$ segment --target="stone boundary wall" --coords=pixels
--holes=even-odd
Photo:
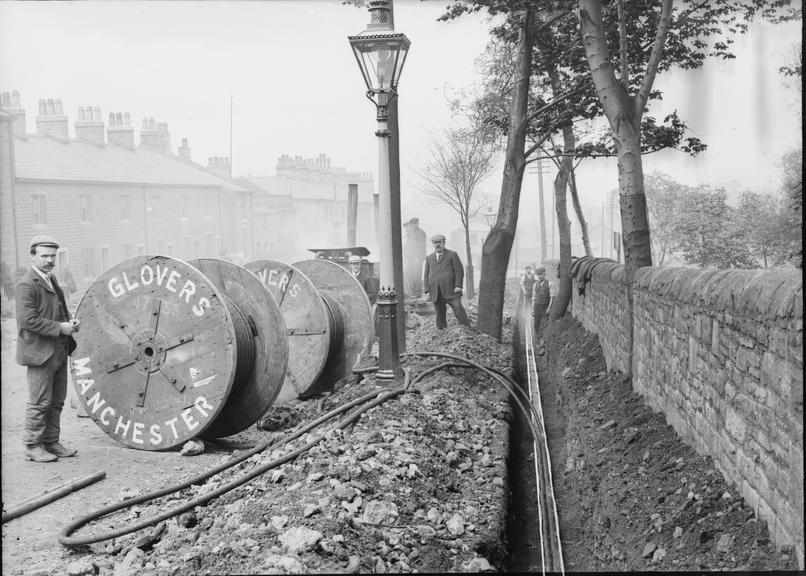
[[[572,313],[586,329],[599,335],[606,363],[609,370],[616,370],[626,373],[630,373],[630,312],[625,281],[625,271],[623,265],[604,259],[586,259],[579,268],[573,280]]]
[[[702,454],[710,455],[726,479],[736,484],[746,502],[768,523],[771,536],[776,545],[794,545],[801,570],[804,564],[803,343],[803,301],[801,271],[750,271],[645,267],[638,271],[633,283],[634,315],[634,341],[631,366],[633,387],[655,409],[661,411],[680,436]],[[612,264],[600,264],[593,269],[583,297],[578,296],[577,285],[584,283],[580,273],[574,279],[574,314],[589,329],[598,333],[604,349],[619,350],[625,329],[609,328],[603,320],[626,304],[626,295],[614,294],[614,273],[604,274]]]

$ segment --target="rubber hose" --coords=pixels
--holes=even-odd
[[[322,440],[324,435],[303,447],[255,469],[247,475],[175,508],[132,525],[100,535],[90,535],[82,537],[69,537],[74,531],[94,520],[128,507],[164,496],[198,483],[258,453],[273,444],[273,440],[261,443],[253,449],[211,470],[180,484],[108,506],[77,519],[64,528],[59,535],[59,542],[66,546],[78,546],[94,543],[128,534],[156,524],[209,501],[296,457]],[[375,398],[338,424],[335,428],[342,428],[359,417],[363,413],[384,401],[405,391],[409,385],[409,373],[404,368],[405,382],[403,387],[392,391],[375,391],[362,396],[325,414],[282,441],[281,446],[285,445],[333,417],[359,404]]]

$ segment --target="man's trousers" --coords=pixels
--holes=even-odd
[[[42,366],[28,366],[27,371],[27,377],[29,392],[29,397],[26,407],[24,436],[23,441],[26,446],[33,446],[39,444],[52,444],[59,441],[60,435],[60,418],[67,391],[67,353],[65,339],[60,339],[59,345],[53,355]]]

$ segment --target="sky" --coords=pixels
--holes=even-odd
[[[34,132],[38,99],[61,98],[72,129],[79,106],[100,106],[105,121],[110,112],[129,112],[139,134],[143,116],[168,123],[174,151],[186,137],[194,160],[205,165],[210,156],[229,156],[231,128],[233,176],[271,176],[280,155],[312,157],[325,152],[334,166],[377,173],[375,108],[364,95],[365,87],[346,37],[363,30],[370,19],[366,10],[343,4],[338,0],[271,0],[246,2],[18,2],[0,1],[0,91],[18,90],[27,113],[28,132]],[[749,34],[737,40],[736,60],[708,62],[702,71],[677,71],[657,77],[656,86],[665,92],[664,100],[650,111],[659,118],[676,108],[693,133],[708,143],[708,151],[695,160],[673,150],[644,157],[645,172],[664,170],[686,184],[708,184],[773,192],[780,186],[779,156],[800,141],[799,96],[776,71],[801,35],[800,22],[782,26],[754,23]],[[426,161],[428,140],[455,121],[450,115],[446,95],[479,82],[475,61],[489,39],[487,19],[479,14],[448,23],[436,21],[447,1],[395,0],[395,26],[412,44],[401,78],[399,104],[403,217],[423,206],[415,172]],[[583,203],[595,212],[609,192],[618,186],[615,160],[585,161],[577,176]],[[526,174],[521,212],[534,213],[537,175]],[[500,192],[500,166],[482,185],[480,191],[495,199]],[[553,171],[549,170],[543,183],[550,190]]]

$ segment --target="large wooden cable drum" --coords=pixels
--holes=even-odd
[[[273,298],[256,277],[242,268],[223,261],[196,261],[210,276],[188,262],[163,256],[138,256],[115,265],[90,286],[79,305],[75,316],[81,321],[81,331],[75,335],[77,347],[71,358],[70,368],[77,395],[96,424],[116,441],[140,450],[165,450],[200,435],[212,437],[237,433],[256,421],[275,398],[285,373],[287,347],[283,319]]]
[[[319,386],[327,386],[339,379],[350,375],[354,366],[358,363],[362,354],[369,352],[373,337],[374,326],[371,305],[364,289],[350,271],[336,263],[322,259],[309,259],[291,264],[295,268],[305,274],[316,287],[330,309],[338,312],[342,320],[343,336],[341,346],[329,355],[322,375],[319,380]]]
[[[256,274],[275,297],[285,322],[288,334],[289,358],[286,380],[276,402],[281,402],[314,394],[338,379],[347,375],[357,359],[371,342],[373,329],[369,301],[360,284],[349,272],[337,264],[322,260],[304,261],[318,263],[312,265],[301,263],[301,267],[272,260],[259,260],[246,264],[246,268]],[[309,270],[316,280],[308,277]],[[347,363],[347,357],[354,359]]]
[[[260,418],[277,398],[285,378],[288,359],[288,342],[285,323],[274,297],[258,278],[244,267],[219,259],[199,259],[190,262],[214,283],[221,291],[236,327],[236,338],[239,353],[237,369],[232,390],[222,412],[204,433],[203,437],[214,438],[232,435],[246,429]],[[240,354],[245,347],[246,354]]]

